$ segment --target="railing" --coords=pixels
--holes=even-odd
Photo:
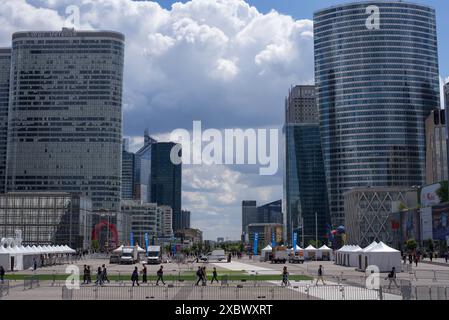
[[[334,285],[318,286],[292,286],[288,287],[268,286],[257,286],[257,287],[241,285],[233,286],[194,286],[190,285],[180,286],[142,286],[138,287],[124,286],[96,286],[82,287],[79,289],[68,290],[65,286],[62,290],[62,298],[66,300],[316,300],[320,299],[333,300],[378,300],[382,299],[381,290],[370,290],[358,287]]]
[[[0,299],[4,296],[8,295],[9,293],[10,286],[9,284],[9,280],[4,280],[2,283],[0,280]]]
[[[40,286],[39,282],[39,278],[36,276],[27,276],[25,277],[24,278],[24,283],[23,290],[29,290]]]

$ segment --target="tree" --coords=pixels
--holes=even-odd
[[[309,240],[309,245],[311,245],[315,247],[316,248],[318,248],[322,246],[321,242],[319,239],[317,243],[315,240]]]
[[[418,244],[417,244],[416,240],[412,239],[408,239],[410,240],[407,240],[406,245],[406,249],[411,252],[415,251],[417,247]]]
[[[439,182],[441,186],[436,192],[441,201],[442,202],[447,203],[445,202],[449,202],[449,186],[448,181]]]
[[[95,239],[96,240],[92,240],[91,245],[91,246],[94,251],[98,251],[100,247],[99,241]]]

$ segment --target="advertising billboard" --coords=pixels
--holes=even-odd
[[[436,240],[446,241],[446,237],[449,236],[449,205],[444,205],[440,206],[434,206],[432,209],[433,235],[433,239]]]
[[[422,188],[421,193],[421,207],[423,208],[432,206],[441,203],[441,201],[437,194],[437,190],[441,188],[441,186],[438,182],[437,184],[429,185]]]

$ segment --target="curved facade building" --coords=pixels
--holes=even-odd
[[[124,36],[120,33],[105,31],[76,31],[72,29],[65,29],[55,32],[19,32],[12,35],[11,73],[8,128],[7,175],[6,185],[7,191],[33,192],[40,191],[59,191],[75,193],[91,198],[93,210],[120,211],[120,200],[122,125],[122,89],[124,50]]]
[[[344,223],[344,202],[343,193],[353,188],[372,186],[406,186],[422,185],[425,180],[425,120],[433,109],[439,106],[439,82],[435,10],[426,6],[397,1],[367,1],[332,7],[316,12],[314,16],[315,62],[315,77],[320,118],[321,135],[331,218],[334,227]]]

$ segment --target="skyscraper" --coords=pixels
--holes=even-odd
[[[128,143],[129,143],[127,139],[123,139],[122,152],[122,178],[121,180],[122,200],[133,200],[134,180],[134,171],[135,157],[134,153],[128,151]]]
[[[171,207],[173,211],[173,219],[172,223],[174,232],[181,228],[181,194],[182,164],[175,165],[171,160],[170,155],[172,148],[177,144],[170,142],[157,142],[152,145],[151,150],[151,171],[150,188],[151,202],[157,203],[159,205],[166,205]]]
[[[12,41],[11,82],[9,108],[8,150],[7,161],[7,190],[24,192],[35,191],[60,191],[78,193],[92,199],[93,210],[116,212],[120,210],[122,103],[122,89],[124,46],[124,37],[121,33],[101,31],[76,31],[72,29],[64,29],[58,32],[18,32],[13,34]]]
[[[158,141],[152,138],[149,134],[149,130],[147,128],[144,133],[144,145],[137,151],[135,155],[134,172],[134,180],[133,199],[141,200],[145,202],[151,202],[151,186],[150,182],[151,178],[151,169],[152,145]]]
[[[285,205],[284,212],[284,237],[292,243],[293,233],[298,233],[298,243],[305,239],[302,245],[306,246],[310,240],[315,240],[316,236],[322,241],[326,233],[326,226],[329,221],[329,216],[325,175],[322,154],[318,110],[315,97],[315,87],[308,85],[294,86],[289,92],[285,107],[285,124],[284,128],[285,140],[285,158],[284,201]]]
[[[426,183],[428,185],[444,181],[448,179],[448,172],[446,131],[446,122],[445,110],[434,109],[425,122],[426,136]]]
[[[419,186],[425,182],[425,135],[424,122],[432,110],[439,107],[439,80],[435,10],[427,6],[399,1],[367,1],[331,7],[314,13],[315,77],[320,118],[320,126],[331,217],[334,226],[344,223],[344,202],[343,193],[353,188],[372,186]]]
[[[257,217],[257,202],[253,200],[245,200],[243,201],[242,202],[242,240],[244,241],[248,241],[247,236],[248,232],[247,228],[249,224],[258,222]]]
[[[189,229],[191,226],[191,212],[187,210],[181,210],[181,225],[180,229]]]
[[[6,164],[7,144],[8,122],[8,113],[9,91],[10,72],[11,60],[11,49],[7,48],[0,48],[0,193],[4,193],[5,189],[5,178]]]

